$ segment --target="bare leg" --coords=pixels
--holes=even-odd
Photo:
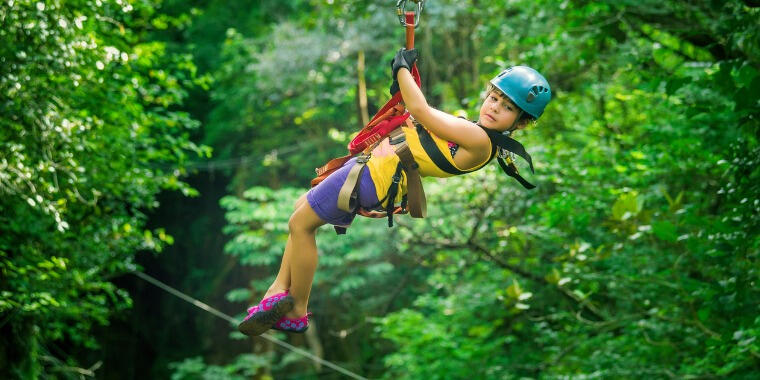
[[[266,298],[278,293],[281,293],[290,288],[291,279],[290,274],[290,263],[292,248],[292,240],[289,234],[286,244],[279,271],[276,278],[270,286],[263,298]],[[302,204],[306,203],[306,194],[301,195],[295,203],[294,211],[298,209]]]
[[[275,279],[268,289],[263,298],[266,298],[278,293],[281,293],[290,288],[290,257],[289,252],[292,251],[292,244],[290,235],[287,240],[279,271]]]
[[[238,325],[238,330],[249,336],[257,336],[269,329],[283,315],[290,318],[299,318],[305,315],[314,275],[317,265],[317,250],[315,236],[317,228],[326,223],[318,217],[302,196],[296,204],[296,209],[289,221],[289,235],[279,273],[267,293],[269,295],[281,290],[290,289],[290,295],[272,304],[271,309],[265,310],[251,314]]]
[[[326,223],[315,213],[307,202],[303,202],[291,217],[289,224],[291,247],[289,252],[290,280],[290,294],[295,300],[294,309],[285,315],[290,318],[298,318],[306,314],[309,296],[318,259],[315,237],[317,228]]]

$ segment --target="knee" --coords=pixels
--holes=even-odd
[[[302,233],[313,234],[316,230],[309,228],[299,215],[298,209],[291,216],[288,222],[288,226],[290,234],[304,234]]]

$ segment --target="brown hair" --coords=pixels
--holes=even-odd
[[[490,82],[488,82],[486,86],[486,90],[484,98],[489,96],[492,92],[496,92],[502,96],[508,99],[516,107],[522,112],[521,116],[518,122],[535,122],[537,119],[523,110],[516,104],[502,91]]]

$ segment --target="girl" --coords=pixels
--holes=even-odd
[[[392,62],[394,82],[390,91],[400,88],[406,108],[418,124],[416,128],[404,127],[406,138],[422,176],[444,177],[478,170],[487,164],[497,153],[497,137],[524,128],[542,114],[551,97],[550,86],[543,76],[533,69],[525,66],[507,68],[489,82],[486,97],[481,107],[477,124],[430,107],[420,89],[415,83],[410,71],[417,57],[417,51],[401,49]],[[337,209],[338,193],[351,167],[357,159],[352,159],[298,199],[289,222],[289,235],[278,275],[259,304],[248,310],[248,315],[239,326],[240,331],[249,336],[259,335],[271,328],[293,332],[304,332],[309,326],[307,307],[314,274],[317,266],[317,250],[315,236],[317,228],[328,223],[343,227],[350,224],[356,214]],[[359,206],[368,209],[376,207],[384,198],[399,160],[387,143],[375,149],[359,181]],[[429,135],[455,169],[456,173],[441,170],[421,146],[420,135]],[[397,202],[406,190],[402,179],[402,189],[395,199],[384,200]]]

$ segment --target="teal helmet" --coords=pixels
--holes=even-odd
[[[541,116],[546,106],[549,102],[551,98],[551,89],[547,80],[538,71],[526,66],[514,66],[504,70],[491,80],[490,83],[500,90],[525,112],[537,119]]]

